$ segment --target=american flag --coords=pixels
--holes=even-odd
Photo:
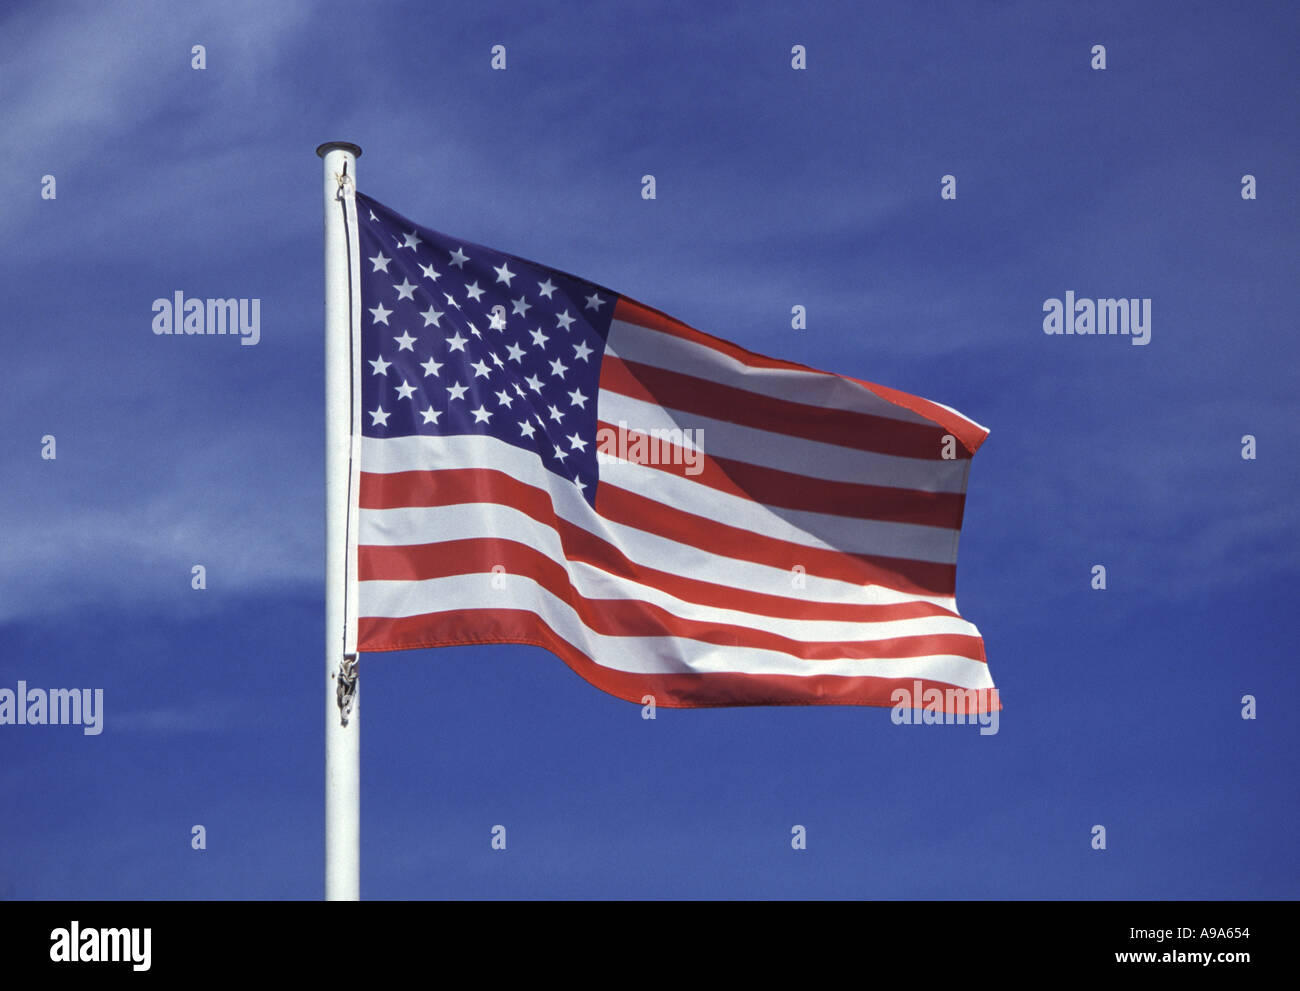
[[[963,689],[969,713],[1000,708],[978,630],[955,609],[955,565],[970,459],[988,431],[950,408],[870,383],[751,353],[581,278],[425,228],[358,192],[356,199],[361,275],[361,446],[358,506],[358,647],[367,652],[474,643],[520,643],[546,647],[593,685],[623,699],[672,707],[796,704],[896,705],[895,690],[944,693],[946,712]]]

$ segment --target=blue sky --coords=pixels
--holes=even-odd
[[[323,613],[321,141],[357,141],[361,190],[425,225],[584,276],[748,348],[916,393],[954,407],[992,430],[972,466],[957,581],[961,613],[980,627],[1005,707],[999,729],[893,726],[888,710],[845,707],[664,711],[652,723],[534,647],[453,648],[364,659],[362,896],[367,898],[1296,898],[1296,691],[1298,524],[1296,73],[1300,13],[1292,3],[963,3],[631,5],[223,4],[12,4],[0,18],[0,101],[6,122],[4,424],[1,434],[0,686],[103,688],[105,729],[0,726],[0,898],[319,898],[323,892],[323,736],[319,685]],[[153,335],[151,302],[173,294],[261,299],[261,343]],[[1152,298],[1152,342],[1044,335],[1042,302],[1065,294]],[[491,45],[507,46],[507,71],[489,69]],[[508,851],[491,851],[489,830],[507,825]],[[808,850],[790,849],[791,825],[807,826]],[[808,329],[789,329],[793,304],[808,307]],[[791,45],[806,45],[808,70],[791,70]],[[207,567],[207,590],[190,589],[192,565]],[[207,827],[207,850],[190,849],[192,825]],[[939,198],[944,174],[957,176],[957,200]],[[1089,68],[1093,44],[1106,45],[1107,69]],[[1257,697],[1258,719],[1241,719],[1242,695]],[[656,175],[657,200],[639,196],[644,173]],[[1242,175],[1256,176],[1258,199],[1240,197]],[[1242,460],[1242,435],[1257,437],[1258,458]],[[1106,850],[1090,848],[1093,825],[1107,827]],[[1089,587],[1097,563],[1107,566],[1107,590]],[[57,460],[40,458],[43,436],[56,436]]]

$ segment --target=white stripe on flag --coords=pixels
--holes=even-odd
[[[616,319],[610,326],[606,352],[627,361],[632,361],[670,371],[678,371],[787,401],[879,416],[910,423],[932,425],[934,421],[888,401],[856,383],[826,372],[751,367],[722,352],[699,343]]]
[[[394,536],[414,533],[449,534],[458,540],[493,539],[512,541],[532,548],[564,566],[578,595],[590,599],[613,599],[649,602],[680,618],[748,627],[803,641],[868,641],[900,637],[944,634],[979,636],[974,625],[956,616],[929,616],[879,621],[799,620],[691,602],[647,584],[621,577],[581,561],[567,561],[557,531],[509,507],[484,504],[419,509],[366,510],[361,531],[361,544],[373,546],[405,546],[390,543]],[[789,573],[781,573],[789,603],[813,602],[813,598],[788,599],[790,590]]]
[[[480,436],[410,436],[387,439],[363,438],[363,464],[368,472],[389,473],[447,468],[491,468],[547,492],[558,516],[622,550],[628,558],[647,567],[666,570],[722,585],[737,585],[757,591],[783,595],[790,590],[790,571],[722,556],[599,517],[572,484],[548,471],[534,454],[492,438]],[[412,543],[412,534],[428,534],[430,539],[452,539],[457,531],[435,528],[425,507],[383,510],[362,509],[361,543],[398,545]],[[921,595],[896,591],[878,585],[864,586],[808,575],[804,576],[809,596],[822,601],[879,604],[925,601],[956,611],[954,597]],[[946,534],[951,542],[954,532],[914,526]]]
[[[512,574],[508,579],[525,587],[524,593],[511,594],[512,608],[525,609],[541,617],[557,633],[603,667],[636,674],[732,672],[797,676],[828,675],[852,677],[913,678],[938,681],[964,688],[990,688],[994,686],[985,663],[956,655],[931,655],[901,658],[805,660],[777,651],[751,647],[729,647],[678,637],[614,636],[594,632],[585,625],[570,606],[527,577]],[[361,583],[365,595],[363,613],[366,617],[402,618],[437,611],[491,609],[493,575],[478,574],[420,581],[369,581]]]
[[[603,388],[598,397],[598,418],[616,427],[624,420],[629,430],[702,430],[702,449],[707,456],[732,459],[807,476],[814,485],[816,479],[878,485],[932,492],[963,493],[969,459],[933,460],[883,454],[798,438],[694,414],[675,411]]]

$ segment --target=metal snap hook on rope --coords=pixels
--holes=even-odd
[[[349,654],[344,656],[337,676],[336,695],[336,700],[340,713],[341,725],[347,726],[350,715],[352,711],[358,677],[358,654]]]

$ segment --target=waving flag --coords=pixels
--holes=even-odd
[[[978,630],[956,612],[955,565],[970,459],[988,431],[947,407],[870,383],[751,353],[583,279],[424,228],[358,192],[356,199],[361,271],[361,467],[358,508],[359,649],[370,651],[478,643],[521,643],[546,647],[592,684],[620,698],[669,706],[816,704],[894,705],[902,688],[920,709],[926,692],[970,713],[1000,709]]]

